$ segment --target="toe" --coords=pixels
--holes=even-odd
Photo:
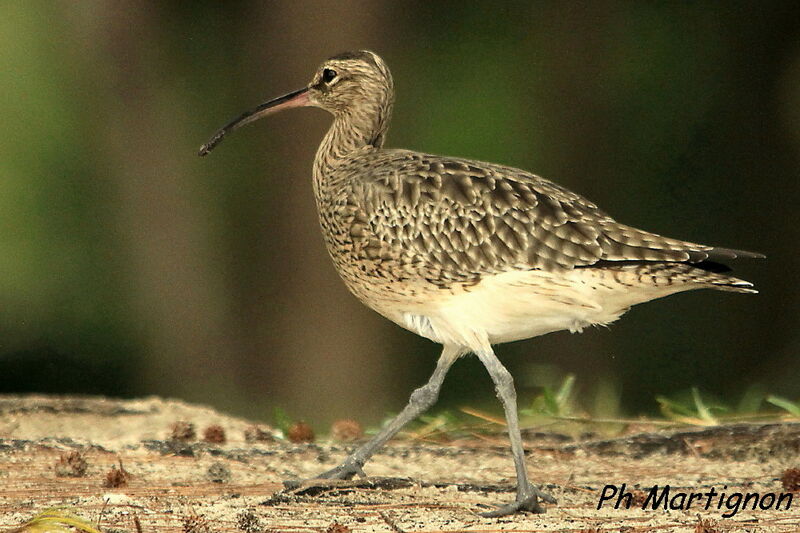
[[[518,501],[499,507],[495,510],[483,513],[479,513],[481,517],[492,518],[506,516],[518,513],[519,512],[529,512],[537,514],[541,514],[546,512],[546,509],[540,505],[536,496],[535,495],[525,500]]]
[[[311,478],[300,480],[287,480],[282,482],[286,489],[293,490],[300,488],[301,486],[314,485],[325,485],[324,480],[347,480],[352,479],[355,475],[365,479],[366,475],[360,465],[356,464],[343,463],[332,469]]]
[[[480,513],[480,516],[491,518],[506,516],[520,512],[529,512],[537,514],[545,513],[546,509],[541,504],[541,502],[556,504],[557,500],[550,495],[542,492],[531,484],[528,491],[518,495],[517,500],[513,502],[488,512]]]
[[[531,485],[532,493],[545,503],[556,504],[558,503],[557,499],[551,495],[547,493],[543,492],[534,486]]]

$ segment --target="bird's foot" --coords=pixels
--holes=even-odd
[[[556,499],[550,495],[542,492],[533,485],[528,485],[528,490],[524,490],[518,489],[517,499],[514,502],[501,506],[494,510],[480,514],[480,516],[490,518],[500,517],[509,515],[524,511],[539,514],[546,512],[546,510],[539,501],[554,504],[558,503]]]
[[[302,480],[287,480],[283,482],[285,488],[291,490],[313,487],[322,487],[328,485],[337,485],[331,481],[338,480],[348,480],[357,475],[362,478],[366,476],[362,469],[361,465],[353,461],[346,461],[334,468],[310,478]]]

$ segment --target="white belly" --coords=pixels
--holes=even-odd
[[[686,288],[677,286],[661,287],[628,287],[610,279],[606,273],[591,269],[576,269],[571,271],[553,273],[536,270],[509,272],[486,278],[476,285],[456,294],[451,294],[421,308],[406,311],[394,319],[398,324],[422,336],[443,344],[455,344],[474,351],[486,348],[493,344],[524,339],[562,330],[577,332],[590,325],[605,325],[617,319],[632,305],[670,294]]]

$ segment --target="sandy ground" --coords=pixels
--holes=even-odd
[[[800,531],[800,493],[795,493],[791,509],[741,510],[729,519],[721,516],[728,509],[704,508],[705,499],[688,509],[641,509],[641,500],[653,485],[670,484],[672,491],[744,493],[784,493],[781,479],[788,468],[800,468],[800,423],[739,425],[692,431],[642,434],[614,440],[573,442],[538,434],[527,437],[529,471],[537,484],[560,501],[541,515],[523,514],[497,519],[483,518],[476,514],[513,499],[513,465],[503,437],[438,445],[400,440],[389,445],[367,465],[368,480],[304,494],[283,491],[281,480],[309,477],[340,462],[348,446],[332,443],[294,445],[282,440],[246,442],[245,431],[252,423],[200,406],[156,398],[128,401],[106,399],[0,396],[0,532],[13,529],[49,507],[65,506],[108,532],[137,532],[136,518],[142,532],[360,532],[507,531],[750,532]],[[179,420],[194,423],[201,437],[205,427],[216,424],[225,429],[225,444],[170,441],[170,427]],[[625,483],[635,496],[631,509],[613,508],[613,500],[598,511],[598,502],[604,485]],[[108,487],[108,473],[120,462],[130,475],[122,486]],[[66,456],[79,450],[87,465],[67,463]]]

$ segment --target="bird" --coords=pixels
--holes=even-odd
[[[496,355],[492,346],[563,330],[578,332],[589,326],[609,325],[634,305],[679,292],[706,288],[743,293],[755,293],[752,283],[730,276],[727,263],[738,258],[763,258],[763,254],[693,243],[665,237],[619,223],[589,200],[553,182],[526,171],[503,165],[384,147],[395,97],[392,76],[385,62],[374,52],[363,50],[334,55],[321,64],[305,87],[261,104],[222,126],[198,152],[204,157],[235,129],[275,112],[298,107],[318,107],[330,113],[334,118],[316,153],[312,169],[313,190],[326,248],[340,277],[357,299],[398,325],[443,346],[429,382],[413,391],[405,408],[374,437],[351,453],[341,464],[311,479],[336,480],[365,475],[362,466],[405,425],[435,404],[447,372],[458,358],[473,353],[487,369],[503,408],[516,474],[516,498],[482,515],[493,518],[521,512],[542,513],[557,500],[529,482],[520,430],[513,377]]]

